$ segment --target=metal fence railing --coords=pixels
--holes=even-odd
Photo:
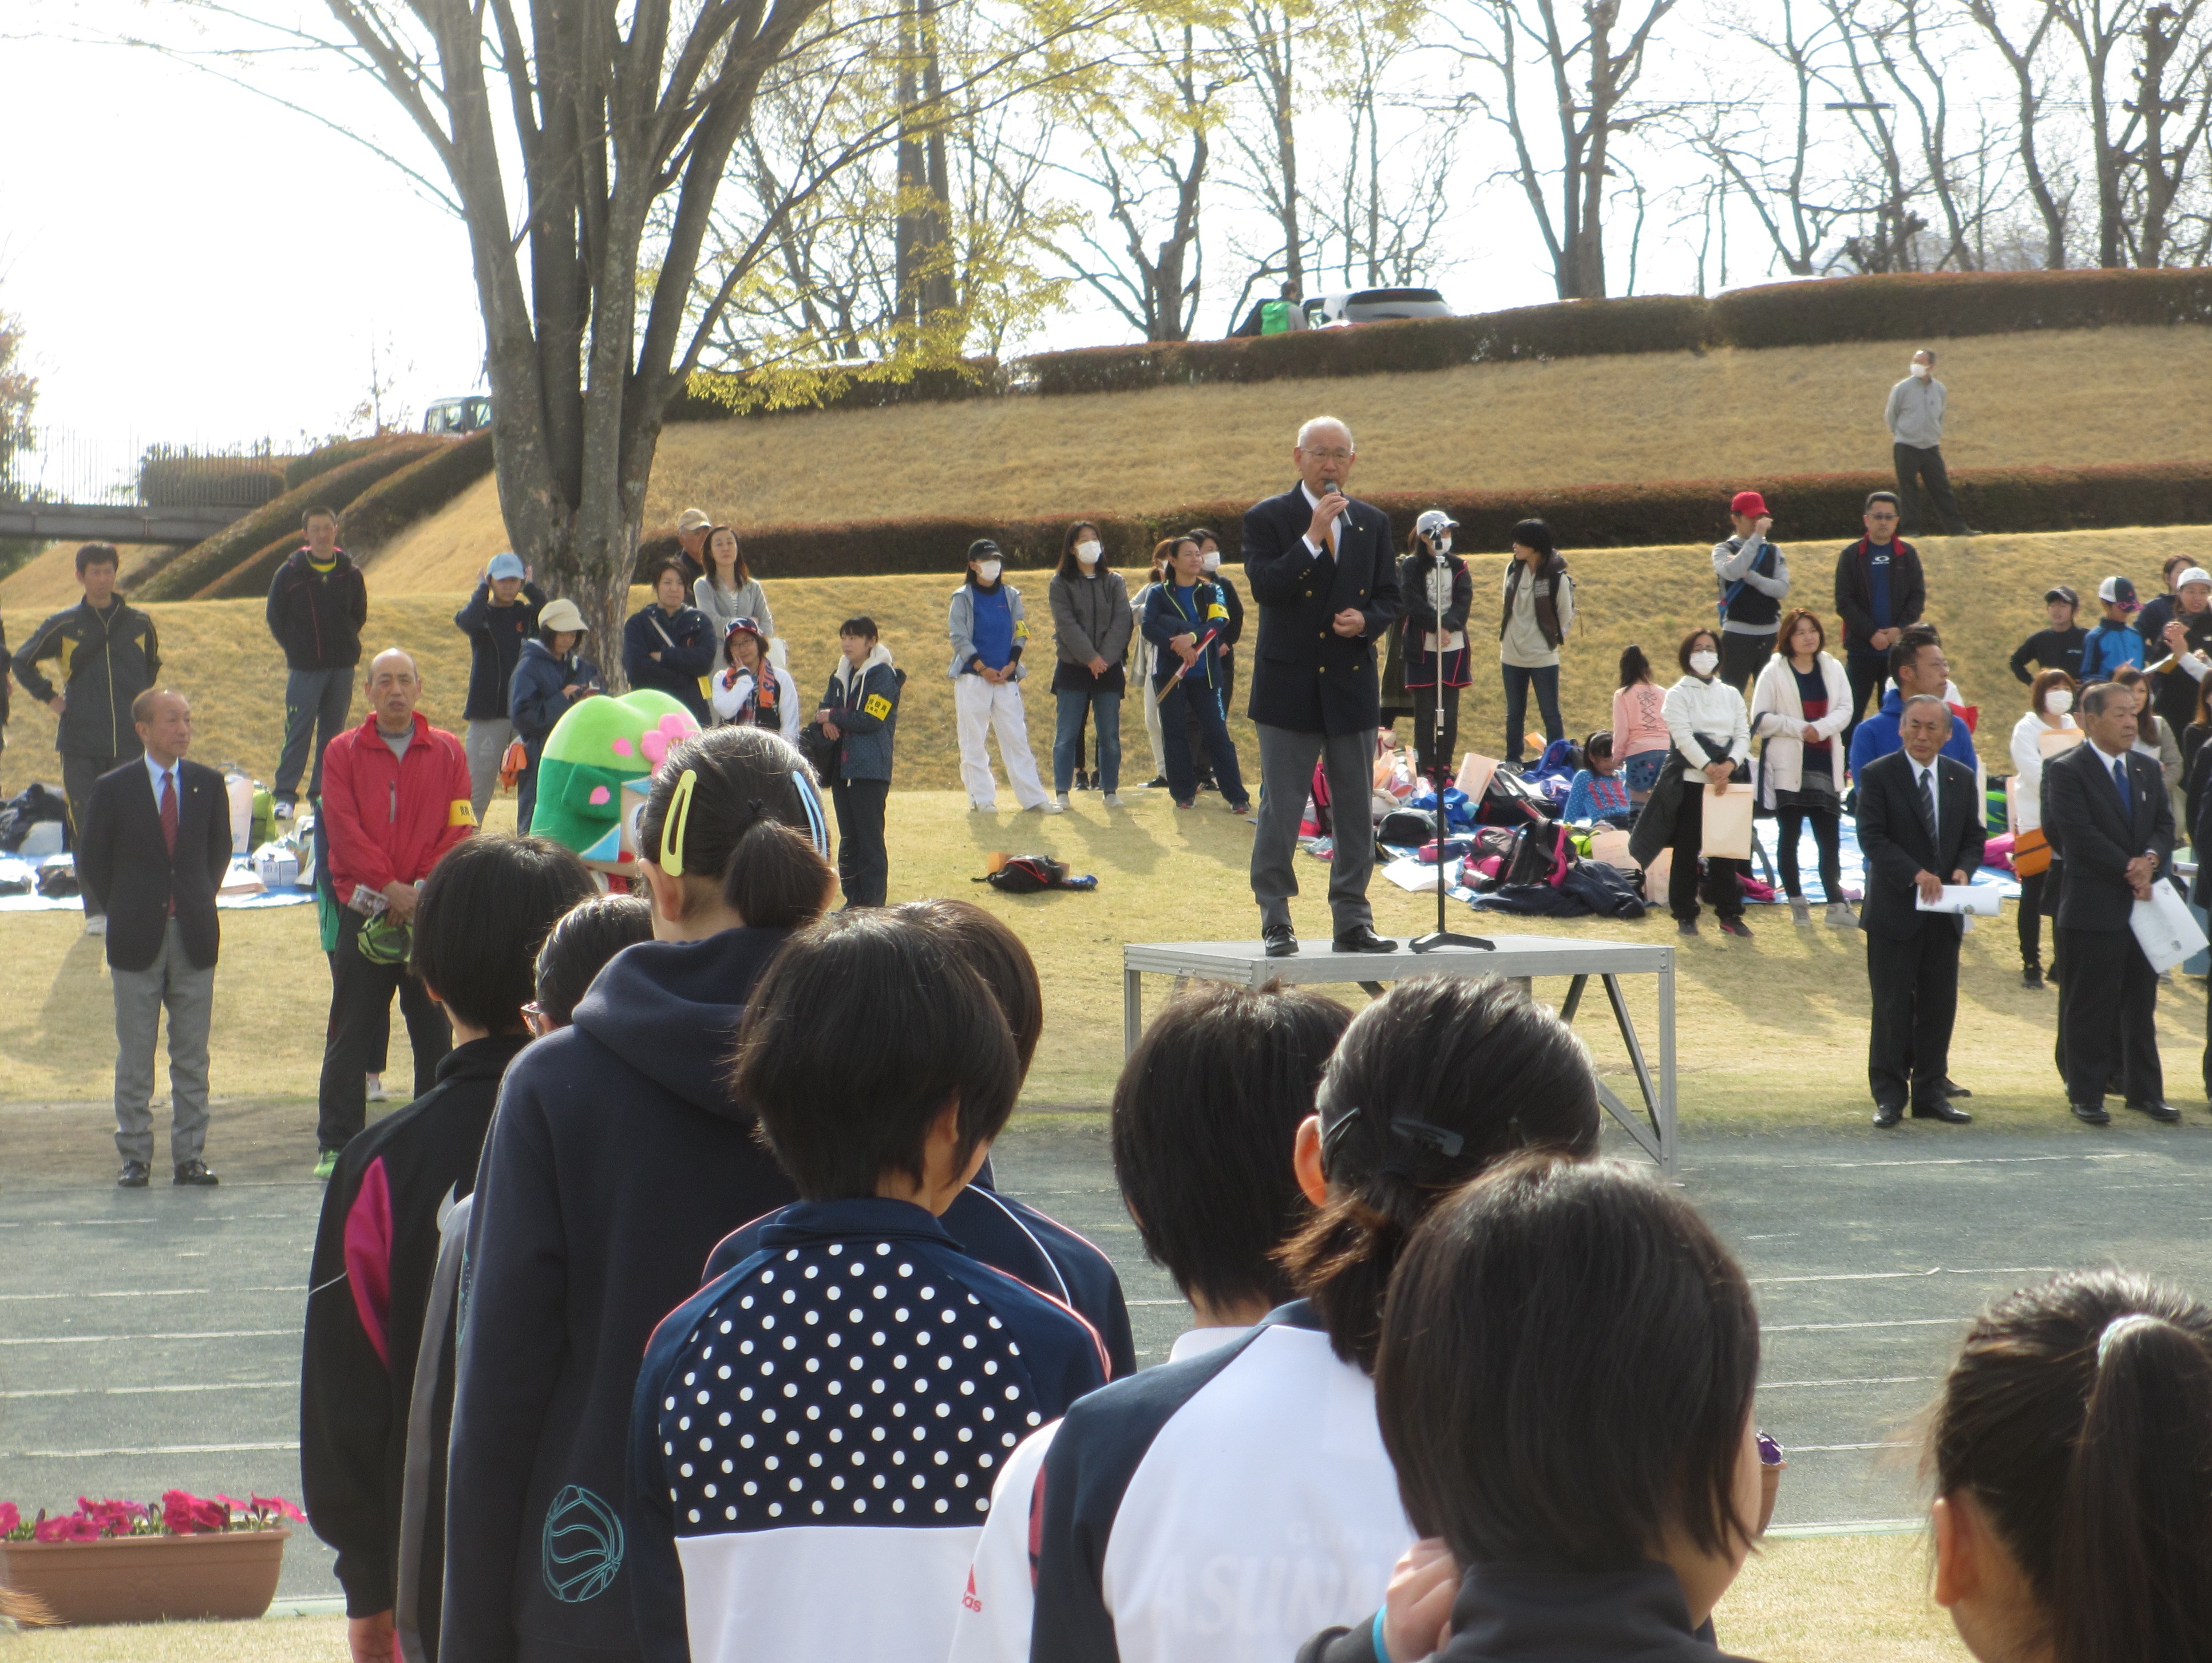
[[[0,503],[112,507],[252,509],[283,493],[287,458],[269,444],[209,446],[146,442],[133,434],[103,433],[94,435],[60,427],[32,428],[26,442],[0,447]]]

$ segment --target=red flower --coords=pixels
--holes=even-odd
[[[82,1513],[46,1520],[34,1527],[34,1540],[40,1542],[93,1541],[99,1539],[101,1532],[98,1525]]]
[[[134,1533],[147,1516],[147,1510],[137,1503],[112,1499],[96,1502],[79,1496],[79,1513],[94,1521],[102,1535],[122,1536]]]
[[[221,1502],[195,1496],[173,1489],[162,1496],[162,1523],[172,1534],[186,1534],[220,1532],[228,1527],[231,1510]]]
[[[251,1500],[253,1511],[297,1522],[305,1522],[306,1515],[300,1508],[282,1497],[253,1495]]]
[[[21,1516],[15,1503],[0,1501],[0,1538],[20,1528]]]

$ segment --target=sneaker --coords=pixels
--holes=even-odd
[[[1680,920],[1677,924],[1678,935],[1686,937],[1694,937],[1699,934],[1698,923],[1694,918]]]
[[[365,1076],[366,1088],[366,1101],[380,1103],[386,1100],[387,1095],[380,1073],[369,1073]]]
[[[996,812],[995,802],[976,802],[971,801],[969,813],[993,813]]]
[[[338,1157],[337,1150],[323,1150],[319,1154],[313,1173],[314,1179],[326,1182],[333,1176]]]
[[[107,921],[105,914],[94,913],[86,915],[83,933],[87,937],[104,937],[107,932]]]
[[[1832,928],[1850,929],[1860,928],[1859,922],[1847,902],[1831,902],[1826,911],[1826,923]]]
[[[1110,809],[1119,809],[1124,806],[1122,799],[1118,793],[1107,793],[1103,799],[1103,805]]]
[[[1809,904],[1799,898],[1790,898],[1790,904],[1792,924],[1802,927],[1809,926],[1811,923]]]
[[[1164,775],[1158,775],[1147,783],[1146,789],[1167,789],[1168,782]]]
[[[1723,934],[1742,939],[1752,939],[1753,933],[1742,917],[1739,916],[1721,918],[1719,926]]]
[[[1249,816],[1252,811],[1252,805],[1249,801],[1231,805],[1228,811],[1233,815],[1240,817]]]
[[[1060,809],[1065,811],[1072,806],[1069,794],[1064,792],[1057,795],[1055,801]]]
[[[1048,799],[1035,805],[1035,811],[1045,814],[1056,814],[1066,812],[1066,804],[1064,799],[1058,801]]]

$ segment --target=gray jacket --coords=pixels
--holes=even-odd
[[[966,671],[978,655],[974,640],[974,592],[972,585],[964,582],[953,593],[949,607],[948,624],[952,649],[948,675],[956,679]],[[1024,606],[1019,591],[1001,577],[1000,586],[1008,597],[1017,655],[1010,680],[1020,681],[1027,673],[1020,655],[1028,637]]]
[[[1926,380],[1909,375],[1892,387],[1886,406],[1885,420],[1896,442],[1919,448],[1940,448],[1946,402],[1945,385],[1931,376]]]
[[[704,576],[694,581],[693,593],[694,606],[707,617],[713,628],[714,652],[712,673],[718,673],[727,666],[724,643],[729,625],[740,617],[751,617],[759,624],[763,637],[773,637],[776,631],[763,587],[757,578],[750,578],[734,593],[720,589]]]
[[[1058,661],[1087,667],[1094,656],[1113,665],[1122,661],[1133,628],[1133,616],[1124,579],[1112,570],[1101,570],[1094,576],[1070,579],[1055,573],[1048,583],[1048,602],[1054,630]]]

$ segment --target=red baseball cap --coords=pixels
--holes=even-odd
[[[1731,513],[1753,517],[1766,515],[1769,511],[1761,493],[1753,490],[1744,490],[1736,494],[1731,500]]]

